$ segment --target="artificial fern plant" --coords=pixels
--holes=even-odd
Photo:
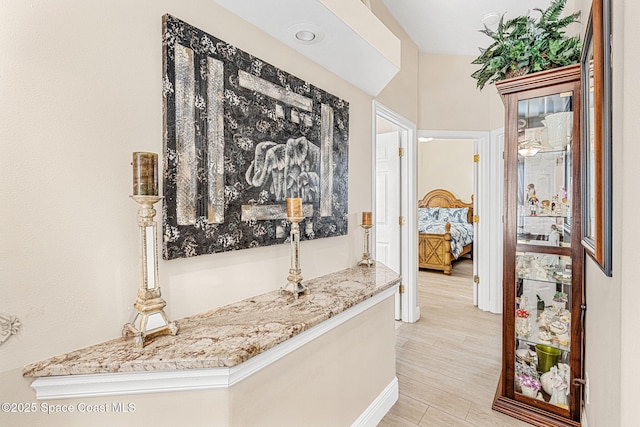
[[[511,19],[505,22],[502,16],[495,31],[486,27],[480,31],[493,39],[493,43],[486,49],[480,48],[481,55],[471,63],[483,66],[471,75],[477,82],[477,87],[481,90],[488,83],[492,83],[512,76],[515,71],[522,75],[577,63],[580,59],[581,42],[578,36],[569,37],[565,36],[565,28],[570,24],[578,21],[581,12],[577,12],[565,17],[560,16],[565,6],[567,0],[553,0],[546,10],[535,8],[541,15],[537,21],[529,16],[522,16]]]

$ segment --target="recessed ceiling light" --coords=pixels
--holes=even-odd
[[[485,26],[490,27],[498,23],[500,16],[497,12],[492,12],[485,14],[482,19],[482,22]]]
[[[285,31],[296,43],[311,45],[321,43],[325,36],[323,29],[318,25],[311,22],[299,22],[288,27]]]
[[[297,39],[304,42],[309,42],[313,41],[316,37],[315,33],[311,31],[307,30],[301,30],[295,33],[296,40]]]

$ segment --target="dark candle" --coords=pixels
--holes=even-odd
[[[158,154],[147,152],[133,152],[133,195],[148,196],[158,196]]]

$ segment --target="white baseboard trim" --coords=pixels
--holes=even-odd
[[[226,368],[173,370],[169,371],[144,371],[60,376],[40,377],[33,381],[31,386],[36,392],[36,398],[40,400],[92,397],[182,391],[228,388],[245,379],[351,319],[386,299],[393,296],[397,290],[397,284],[317,325],[235,367]]]
[[[352,427],[375,427],[384,417],[397,401],[399,396],[399,387],[397,377],[396,376],[360,416],[352,425]]]

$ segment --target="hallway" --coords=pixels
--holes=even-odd
[[[418,273],[419,288],[418,297],[422,315],[420,321],[412,324],[397,322],[396,337],[397,371],[400,393],[399,400],[378,426],[408,427],[419,426],[455,426],[478,427],[527,426],[527,424],[491,410],[491,406],[500,374],[501,356],[501,316],[481,311],[473,306],[471,281],[472,273],[472,260],[461,260],[455,264],[450,278],[440,272],[422,271]]]

